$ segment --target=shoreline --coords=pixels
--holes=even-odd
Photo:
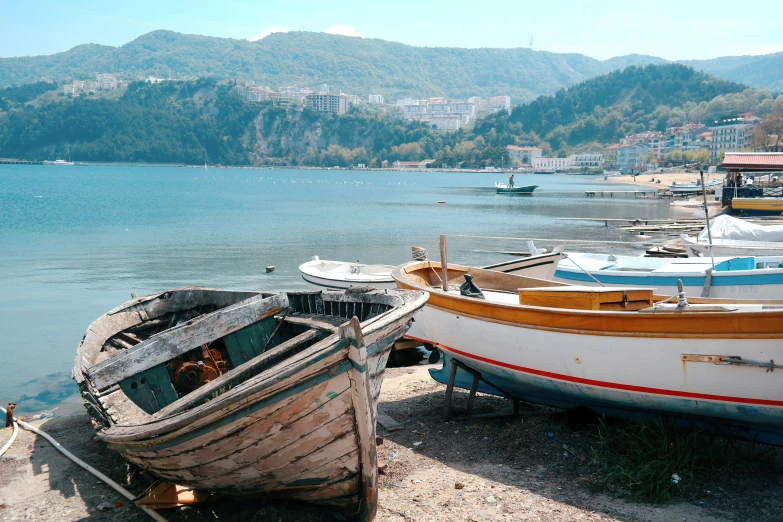
[[[633,176],[627,175],[608,177],[606,181],[631,185],[636,185],[655,188],[662,190],[668,189],[672,183],[683,184],[694,182],[700,178],[699,173],[675,172],[668,172],[661,174],[642,174],[637,176],[635,182]],[[722,180],[726,177],[726,173],[718,172],[713,174],[705,174],[705,184],[715,179]],[[657,181],[650,181],[651,178]],[[657,183],[658,179],[662,183]]]
[[[664,522],[671,520],[699,520],[703,522],[727,522],[731,520],[755,520],[769,522],[779,519],[783,481],[781,451],[732,466],[727,473],[717,473],[703,488],[663,506],[634,503],[603,493],[592,493],[588,486],[594,426],[573,429],[556,409],[524,403],[521,416],[460,420],[441,422],[440,417],[446,387],[432,379],[427,370],[441,366],[422,363],[414,367],[388,368],[379,401],[385,412],[404,426],[392,433],[379,426],[378,462],[386,467],[379,476],[379,501],[376,522],[398,522],[436,518],[447,522],[515,520],[520,516],[543,520],[628,521]],[[149,521],[141,511],[30,432],[20,429],[19,436],[0,463],[0,517],[9,520],[60,520],[68,522],[87,519]],[[160,511],[169,522],[201,520],[318,522],[336,519],[334,513],[321,508],[278,501],[237,501],[220,497],[216,502]],[[123,459],[96,439],[86,411],[76,414],[32,422],[73,453],[124,486],[128,477]],[[509,407],[504,399],[479,393],[474,406],[476,413],[496,412]],[[136,495],[142,492],[150,480],[146,475],[136,473],[127,487]],[[464,390],[454,390],[455,408],[464,408],[469,394]],[[11,430],[0,430],[0,442],[7,440]]]

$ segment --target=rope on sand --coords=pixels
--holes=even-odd
[[[38,435],[44,438],[48,441],[59,451],[69,459],[114,489],[157,522],[167,522],[167,520],[156,512],[144,506],[136,504],[134,495],[126,489],[105,475],[74,455],[48,434],[27,423],[14,418],[14,424],[18,423],[21,427]],[[0,409],[5,415],[6,409],[0,406]],[[12,440],[7,443],[8,447],[13,440],[14,435],[12,435]],[[3,451],[8,448],[4,446]]]

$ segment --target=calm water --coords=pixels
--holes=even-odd
[[[312,256],[375,263],[397,264],[410,259],[410,246],[432,246],[440,234],[607,240],[618,240],[618,232],[598,224],[558,221],[554,217],[669,217],[668,202],[649,200],[584,198],[584,190],[633,188],[583,176],[516,175],[516,185],[538,184],[539,188],[532,198],[495,195],[493,181],[506,182],[504,174],[420,173],[337,171],[289,171],[234,169],[203,170],[171,167],[104,167],[0,166],[0,402],[17,400],[21,412],[37,411],[60,404],[60,412],[76,405],[70,371],[75,351],[88,324],[103,313],[129,299],[132,291],[140,295],[186,285],[255,289],[304,288],[297,267]],[[523,242],[449,238],[449,259],[454,262],[483,263],[504,258],[486,251],[526,250]],[[572,249],[604,251],[609,247],[573,244]],[[621,245],[612,247],[618,253],[640,248]],[[264,274],[267,265],[277,266],[274,273]]]

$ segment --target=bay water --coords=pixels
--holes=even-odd
[[[137,166],[48,166],[0,165],[0,402],[17,401],[19,414],[57,407],[60,414],[81,407],[70,373],[76,349],[88,325],[103,313],[130,299],[131,291],[141,295],[184,286],[266,290],[306,288],[297,267],[315,254],[324,259],[396,264],[410,260],[411,246],[432,247],[432,259],[438,259],[437,236],[449,233],[449,261],[477,265],[510,259],[500,251],[526,251],[525,242],[460,236],[528,237],[572,240],[571,250],[624,253],[640,252],[644,246],[602,223],[559,221],[555,217],[668,218],[670,211],[668,201],[625,198],[585,198],[585,190],[635,190],[634,184],[624,185],[589,176],[515,175],[516,186],[539,185],[533,197],[496,195],[493,182],[507,182],[507,174],[488,173],[227,169]],[[536,245],[552,247],[557,241],[543,241]],[[265,266],[276,266],[273,273],[265,273]],[[626,240],[625,244],[601,243]]]

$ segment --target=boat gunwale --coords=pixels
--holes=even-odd
[[[439,287],[426,288],[407,277],[408,270],[435,269],[440,267],[440,263],[430,261],[422,262],[414,261],[396,268],[393,275],[401,289],[424,290],[431,293],[427,306],[489,322],[524,328],[552,330],[565,333],[600,336],[686,338],[773,339],[783,339],[783,331],[755,333],[747,331],[726,331],[726,326],[733,327],[738,318],[750,323],[760,318],[779,317],[783,325],[783,309],[744,311],[702,311],[691,313],[662,313],[630,311],[569,309],[491,302],[443,292]],[[739,300],[696,298],[689,298],[693,304],[734,304],[783,305],[783,301],[763,300]],[[638,322],[639,318],[658,323],[664,328],[633,329],[611,329],[606,322]],[[566,321],[570,318],[578,322],[586,319],[593,323],[591,328],[554,325],[552,321]],[[712,324],[707,328],[701,327],[698,332],[687,332],[685,326],[692,331],[692,322],[696,317]],[[458,265],[448,265],[450,269],[473,274],[485,272],[480,269]],[[502,277],[521,277],[529,280],[534,278],[502,273]],[[654,300],[659,301],[672,297],[668,296],[653,296]],[[554,286],[574,286],[564,283],[547,282]],[[507,317],[499,318],[497,313],[489,313],[495,309]],[[529,319],[531,314],[540,318],[531,323]],[[724,326],[723,330],[712,327],[713,323],[719,326]],[[622,291],[623,287],[610,287],[616,291]],[[629,286],[626,290],[639,288]]]

